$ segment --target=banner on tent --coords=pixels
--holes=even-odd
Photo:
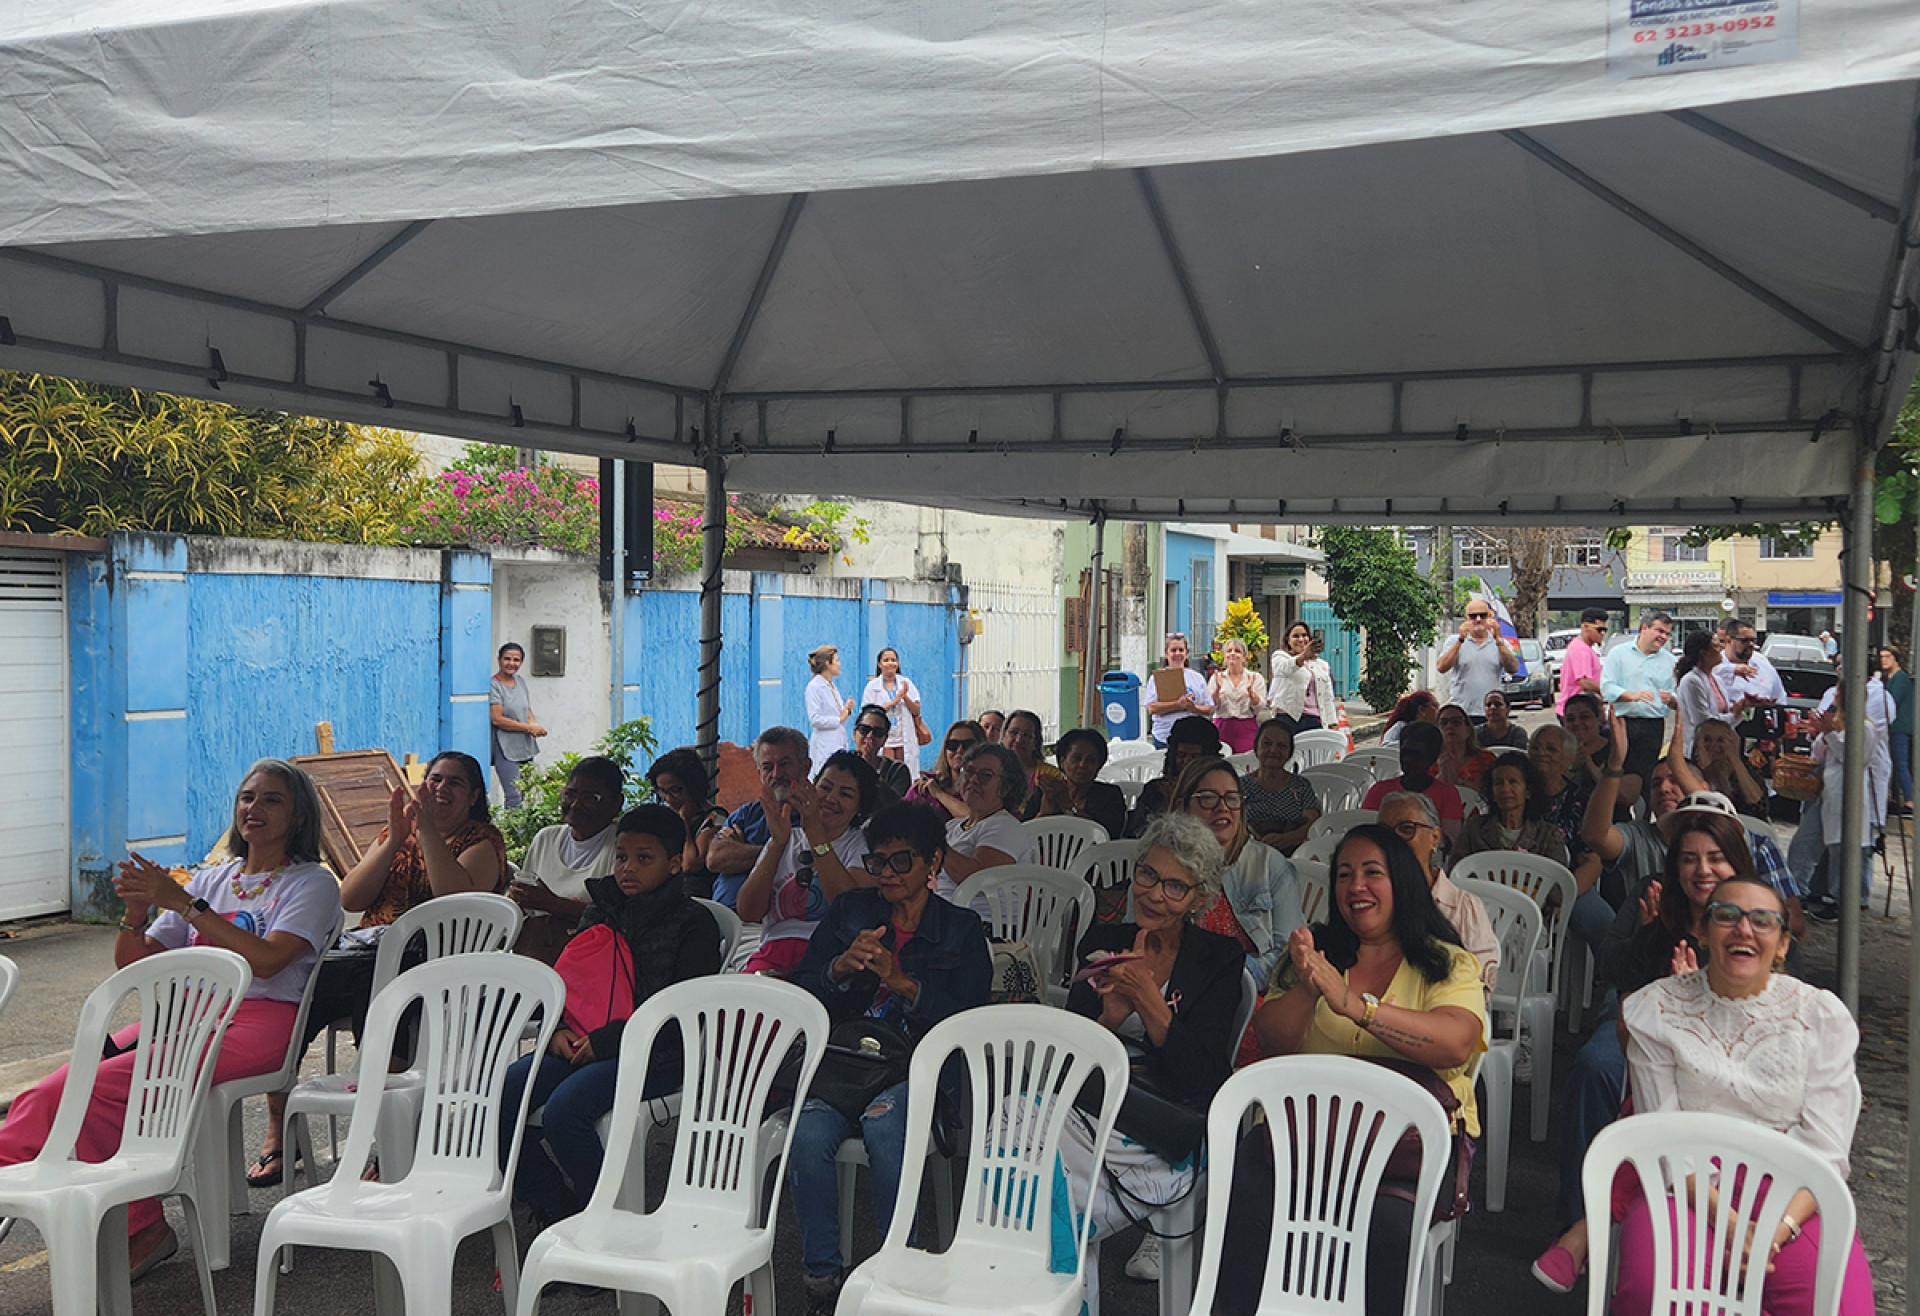
[[[1789,59],[1797,53],[1797,0],[1611,0],[1608,59],[1609,76],[1616,79],[1655,76]]]

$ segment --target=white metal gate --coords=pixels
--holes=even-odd
[[[65,555],[0,551],[0,636],[7,637],[8,679],[0,684],[0,920],[63,911],[69,906],[69,719]]]
[[[969,585],[968,606],[978,614],[982,629],[969,646],[967,712],[970,717],[991,708],[1004,712],[1019,708],[1038,713],[1049,736],[1059,732],[1061,597],[1058,589],[991,583]]]

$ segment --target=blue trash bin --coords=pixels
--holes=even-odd
[[[1131,671],[1107,671],[1101,679],[1100,688],[1105,723],[1110,740],[1135,740],[1141,736],[1141,704],[1139,692],[1142,686],[1142,679]]]

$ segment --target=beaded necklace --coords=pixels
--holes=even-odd
[[[246,874],[237,870],[230,879],[231,888],[235,897],[242,902],[253,900],[263,894],[277,877],[286,870],[287,865],[283,863],[261,877],[258,884],[250,887],[243,885],[242,878]]]

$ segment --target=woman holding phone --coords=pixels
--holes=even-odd
[[[1321,656],[1325,638],[1302,621],[1297,620],[1288,626],[1272,660],[1272,678],[1268,690],[1268,703],[1293,732],[1320,728],[1336,717],[1338,707],[1331,680],[1330,667]]]

